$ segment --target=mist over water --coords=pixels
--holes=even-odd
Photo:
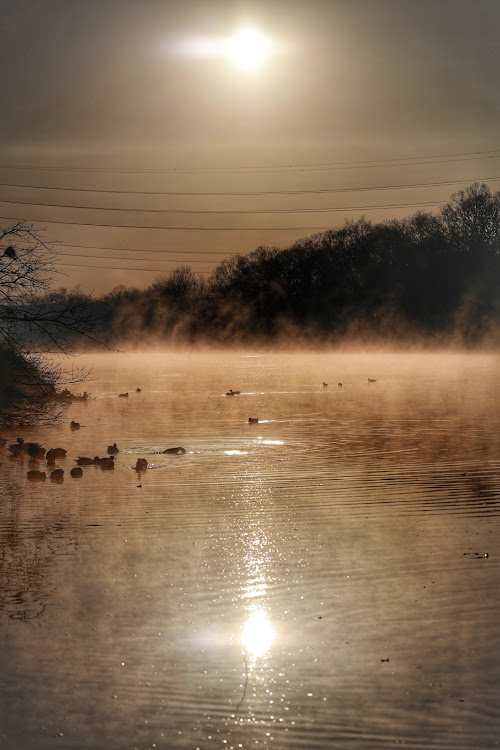
[[[0,703],[0,747],[97,749],[196,748],[385,748],[403,744],[414,749],[497,748],[500,735],[500,596],[500,411],[499,407],[500,355],[482,354],[182,352],[93,355],[93,380],[82,385],[93,398],[72,404],[62,424],[3,435],[13,443],[18,435],[68,452],[56,465],[66,471],[62,484],[28,482],[29,459],[10,459],[4,449],[0,454],[0,636],[2,640]],[[86,465],[80,480],[68,474],[77,456],[105,456],[108,444],[119,446],[112,472]],[[139,457],[148,460],[148,470],[138,474],[134,468]],[[179,445],[187,451],[181,456],[161,452]],[[70,420],[80,422],[80,430],[70,431]]]

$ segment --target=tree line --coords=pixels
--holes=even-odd
[[[493,193],[486,184],[474,184],[455,194],[439,213],[419,212],[406,219],[373,223],[364,218],[347,221],[343,227],[312,234],[285,249],[263,246],[246,255],[236,254],[219,263],[207,280],[195,275],[189,266],[178,267],[168,275],[159,276],[144,290],[119,286],[99,300],[108,313],[108,333],[116,342],[145,343],[154,340],[183,344],[201,343],[227,345],[242,343],[269,344],[286,340],[326,342],[400,340],[424,337],[429,341],[456,341],[469,346],[493,336],[500,319],[500,192]]]

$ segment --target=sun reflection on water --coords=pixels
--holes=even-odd
[[[241,643],[250,657],[254,660],[267,654],[270,650],[271,646],[275,639],[276,635],[275,631],[271,624],[267,613],[264,609],[255,608],[251,612],[247,621],[244,626],[241,638]]]

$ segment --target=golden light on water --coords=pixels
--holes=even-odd
[[[225,48],[225,52],[226,56],[243,69],[249,71],[257,69],[268,59],[272,52],[273,45],[269,39],[254,29],[247,28],[240,31],[235,34],[226,41]]]
[[[249,655],[254,659],[264,656],[270,649],[276,635],[274,630],[265,611],[261,609],[254,609],[251,613],[243,629],[241,639],[241,643]]]

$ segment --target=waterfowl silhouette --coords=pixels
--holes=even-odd
[[[142,458],[138,458],[135,467],[135,471],[140,472],[146,470],[148,467],[148,462],[146,459]]]
[[[120,393],[119,396],[121,398],[127,398],[129,397],[129,393],[127,392],[125,393]]]
[[[45,457],[48,465],[52,465],[54,464],[57,457],[56,451],[53,449],[49,449],[46,454]]]
[[[46,473],[41,471],[33,470],[27,472],[27,479],[32,482],[43,481],[43,483],[46,479]]]
[[[114,457],[113,455],[108,457],[100,458],[98,463],[102,469],[114,469]]]
[[[62,482],[64,478],[64,470],[62,469],[56,469],[51,472],[50,477],[51,481],[56,482]]]
[[[170,448],[163,451],[162,453],[165,454],[169,454],[182,455],[186,453],[186,450],[182,447],[178,447]]]
[[[139,393],[141,392],[141,388],[137,387],[139,388],[136,388],[136,392]]]
[[[249,424],[258,423],[259,419],[257,418],[251,418],[251,416],[248,420]]]
[[[12,455],[13,457],[17,457],[24,456],[25,452],[25,449],[23,444],[19,443],[16,443],[9,446],[8,445],[8,450]]]
[[[338,384],[339,388],[340,387],[343,385],[340,381]]]
[[[35,460],[40,459],[44,457],[47,450],[40,445],[41,444],[31,442],[26,444],[25,443],[26,450],[28,454],[31,458]]]
[[[108,446],[107,451],[108,454],[115,454],[119,453],[119,450],[117,446],[116,442],[112,445]]]
[[[80,429],[80,423],[77,422],[72,420],[70,424],[70,429],[72,430],[76,430]]]
[[[368,378],[368,382],[370,383],[377,382],[376,379],[370,378]]]
[[[92,465],[95,461],[96,460],[89,457],[78,457],[75,460],[78,466]]]
[[[323,382],[322,385],[323,387],[327,387],[329,385],[325,382]]]
[[[82,477],[83,475],[83,470],[79,467],[73,467],[70,472],[71,477],[76,478]]]
[[[67,450],[62,448],[57,448],[53,449],[57,458],[63,458],[66,456],[67,452]]]
[[[226,393],[226,396],[229,396],[240,395],[241,392],[239,391],[233,391],[232,389],[228,389],[230,390]]]

